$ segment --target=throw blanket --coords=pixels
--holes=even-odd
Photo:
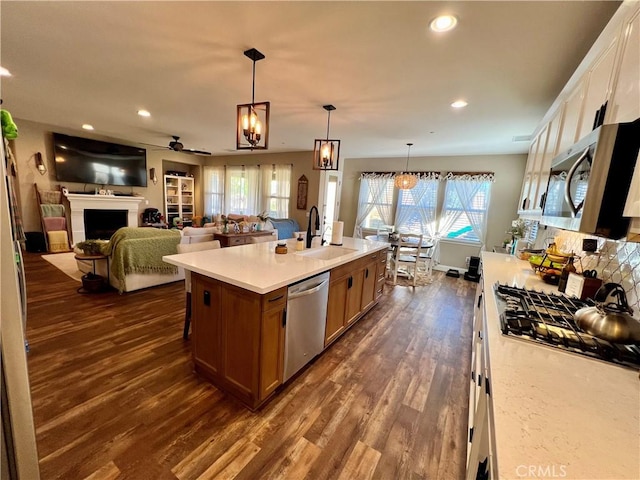
[[[45,227],[46,232],[66,230],[66,217],[44,217],[43,220]]]
[[[101,247],[101,253],[110,257],[110,267],[111,271],[120,284],[120,293],[126,288],[125,281],[125,275],[133,273],[155,273],[171,275],[178,273],[178,267],[162,262],[162,256],[177,253],[177,246],[181,238],[180,232],[176,231],[151,228],[122,227],[113,234],[110,240]]]
[[[40,206],[43,217],[64,217],[65,213],[64,206],[60,204],[41,204]]]
[[[51,231],[47,233],[49,249],[49,252],[55,253],[62,252],[68,252],[69,248],[67,232],[65,231]]]

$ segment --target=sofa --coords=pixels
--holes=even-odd
[[[259,225],[261,231],[271,231],[275,238],[282,239],[295,238],[300,228],[297,220],[284,218],[282,219],[269,218],[263,222],[259,217],[247,215],[230,214],[226,216],[228,223],[229,231],[233,232],[234,225],[237,224],[247,228],[251,225]],[[182,238],[180,243],[186,244],[204,242],[214,240],[214,233],[222,233],[224,225],[220,217],[214,222],[207,223],[202,227],[185,227],[182,231]]]
[[[108,256],[109,283],[121,293],[133,291],[184,279],[184,270],[161,261],[163,256],[177,253],[177,246],[182,238],[179,231],[172,230],[148,228],[122,227],[116,231],[108,241],[101,248],[101,254]],[[78,268],[84,273],[93,272],[93,261],[77,260]],[[107,276],[107,262],[98,260],[95,266],[96,273],[105,277]]]

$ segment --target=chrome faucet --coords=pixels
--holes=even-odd
[[[306,235],[306,248],[311,248],[312,238],[321,235],[313,234],[311,229],[313,212],[315,210],[316,214],[315,219],[315,233],[320,229],[320,223],[319,214],[318,210],[316,206],[312,206],[309,212],[309,217],[307,230]]]

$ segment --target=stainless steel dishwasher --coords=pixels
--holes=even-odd
[[[286,381],[322,351],[324,347],[324,341],[329,283],[329,272],[325,272],[292,285],[288,288],[286,329],[285,334],[284,369],[284,381]]]

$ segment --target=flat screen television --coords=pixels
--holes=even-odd
[[[142,148],[115,144],[101,141],[53,133],[56,176],[57,180],[63,182],[88,183],[102,185],[147,187],[146,163],[146,150]]]

